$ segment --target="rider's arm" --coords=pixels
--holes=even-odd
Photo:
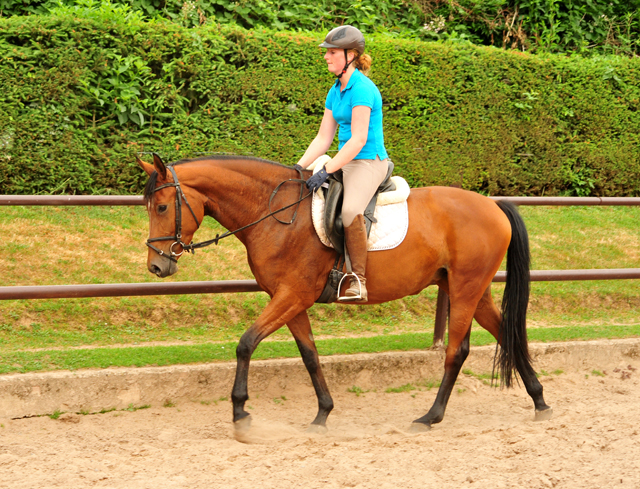
[[[333,142],[338,125],[334,118],[331,110],[325,108],[325,110],[321,124],[317,135],[310,144],[305,153],[300,159],[297,164],[304,168],[308,167],[312,163],[320,156],[326,153]]]
[[[332,173],[336,171],[354,159],[362,149],[367,142],[369,124],[371,112],[371,108],[367,106],[361,105],[353,107],[352,111],[351,130],[351,137],[344,145],[332,160],[325,167],[327,172]]]

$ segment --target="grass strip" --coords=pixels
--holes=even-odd
[[[58,370],[74,370],[86,368],[161,366],[235,360],[236,342],[226,343],[207,343],[192,345],[153,346],[145,347],[73,349],[69,350],[46,350],[34,352],[13,352],[4,354],[0,364],[0,374]],[[368,353],[388,351],[402,351],[428,348],[432,343],[432,335],[424,332],[410,334],[378,336],[363,338],[332,339],[318,340],[317,345],[321,355]],[[295,341],[268,341],[262,343],[251,358],[256,359],[290,358],[300,356]]]
[[[103,348],[60,350],[48,350],[33,352],[13,352],[4,354],[0,362],[0,374],[61,370],[72,370],[94,368],[161,366],[235,360],[236,341],[226,343],[207,343],[192,345],[150,346],[119,348]],[[432,333],[406,333],[404,334],[354,338],[341,338],[317,340],[317,346],[321,355],[326,356],[341,354],[374,353],[398,351],[421,350],[432,346]],[[529,329],[528,334],[530,342],[556,342],[580,340],[611,339],[640,337],[640,324],[635,325],[587,326]],[[253,359],[290,358],[300,356],[294,341],[272,341],[262,343],[253,355]],[[474,331],[471,336],[471,346],[480,346],[494,343],[493,337],[486,331]]]

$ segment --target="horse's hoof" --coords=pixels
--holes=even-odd
[[[235,422],[234,423],[234,429],[236,433],[245,433],[249,431],[251,427],[251,416],[247,416]]]
[[[423,423],[413,422],[410,426],[408,431],[411,433],[422,433],[427,432],[431,430],[431,426],[427,424]]]
[[[328,431],[327,427],[323,425],[315,424],[310,424],[306,431],[307,433],[316,434],[326,434]]]
[[[534,421],[544,421],[549,420],[552,418],[553,412],[552,408],[550,407],[544,410],[536,410],[535,412],[535,416]]]

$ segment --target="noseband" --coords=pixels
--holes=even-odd
[[[283,224],[291,224],[295,221],[298,208],[294,213],[290,221],[282,221],[274,215],[300,203],[312,194],[312,191],[303,196],[303,191],[306,182],[302,177],[302,170],[297,170],[301,178],[297,179],[289,179],[282,182],[274,189],[269,200],[269,209],[271,212],[271,205],[272,201],[283,184],[290,182],[297,182],[301,184],[300,193],[300,198],[295,202],[270,213],[256,221],[233,231],[227,231],[221,235],[217,234],[215,238],[204,242],[187,244],[182,242],[182,199],[189,209],[198,227],[200,226],[195,214],[186,197],[178,180],[176,172],[172,166],[167,166],[173,176],[174,182],[161,185],[154,189],[152,193],[168,187],[176,187],[176,193],[175,206],[176,210],[175,225],[176,234],[172,236],[159,237],[155,238],[148,238],[145,244],[161,256],[165,256],[173,262],[177,262],[177,258],[185,252],[195,253],[195,249],[202,248],[213,244],[217,245],[219,240],[237,233],[258,223],[272,216],[279,222]],[[156,247],[150,243],[161,241],[168,241],[173,240],[168,254]],[[182,247],[181,253],[175,253],[172,248],[177,244]]]
[[[154,189],[153,193],[168,187],[176,187],[175,212],[175,220],[176,224],[175,229],[175,235],[171,236],[152,238],[147,239],[146,245],[162,256],[166,256],[172,261],[177,262],[177,257],[181,256],[184,251],[193,252],[191,247],[182,242],[182,199],[189,209],[198,227],[200,224],[184,193],[178,180],[177,175],[173,167],[167,166],[173,176],[174,182],[164,184]],[[168,255],[163,251],[150,243],[161,241],[169,241],[174,240],[170,247],[170,254]],[[176,244],[180,245],[183,250],[179,253],[174,253],[173,248]]]

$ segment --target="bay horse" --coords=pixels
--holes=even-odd
[[[291,167],[253,157],[231,156],[212,156],[180,161],[167,165],[154,153],[152,165],[137,158],[139,164],[149,176],[144,193],[150,224],[147,265],[150,272],[162,278],[176,273],[179,256],[200,246],[192,244],[193,236],[205,216],[210,216],[236,235],[246,248],[249,266],[258,284],[272,298],[266,308],[242,336],[237,347],[237,367],[232,391],[233,419],[236,430],[248,430],[251,417],[244,407],[248,397],[248,375],[251,356],[261,341],[286,324],[293,336],[312,381],[318,400],[318,411],[309,431],[324,431],[333,402],[322,371],[307,312],[322,293],[337,252],[322,244],[313,227],[309,194],[303,181],[311,172],[298,172]],[[424,431],[443,419],[447,403],[462,365],[468,355],[471,325],[473,318],[498,341],[495,363],[503,385],[511,387],[516,370],[533,402],[536,420],[550,419],[552,410],[544,401],[542,387],[535,374],[528,351],[526,328],[526,315],[530,287],[528,235],[522,219],[513,205],[504,201],[497,202],[473,192],[447,187],[412,188],[408,198],[409,228],[404,241],[394,249],[370,252],[367,259],[368,304],[376,304],[416,294],[430,285],[437,285],[450,296],[450,311],[444,375],[434,403],[428,412],[411,424],[411,431]],[[506,253],[507,257],[507,277],[501,312],[492,301],[490,285]],[[290,223],[274,215],[265,219],[271,208],[284,208],[291,207],[279,214],[290,216]]]

